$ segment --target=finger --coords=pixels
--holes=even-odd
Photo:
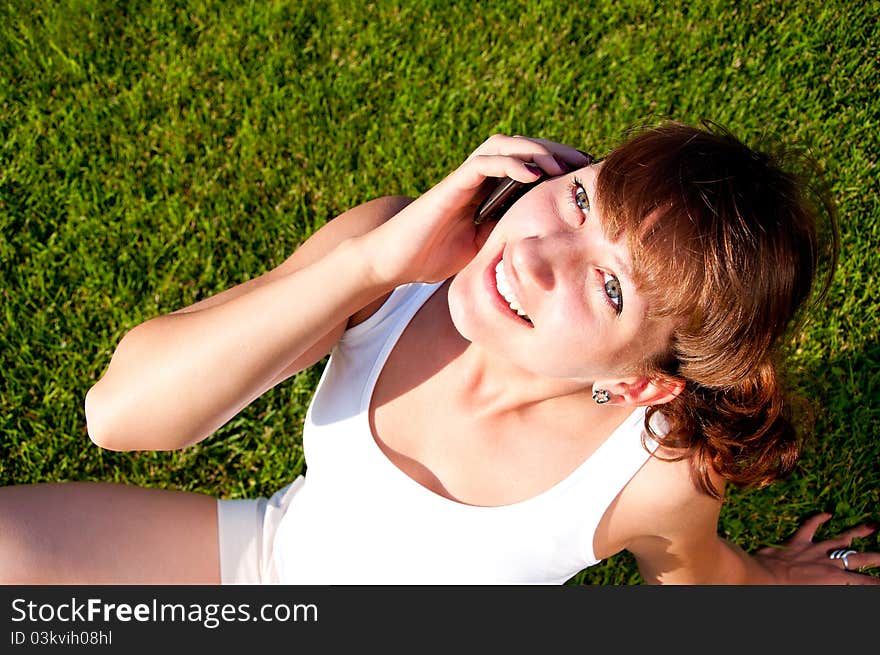
[[[490,137],[473,152],[469,158],[482,155],[502,154],[519,158],[525,161],[532,161],[536,163],[552,175],[558,175],[566,172],[573,167],[578,168],[588,165],[592,161],[592,157],[571,146],[544,139],[520,136],[512,136],[501,134],[495,134]]]
[[[470,154],[469,158],[486,155],[495,155],[499,154],[517,157],[526,161],[532,161],[535,155],[548,155],[552,152],[544,145],[539,143],[535,140],[520,136],[513,136],[502,134],[493,134]]]
[[[579,167],[588,166],[595,158],[591,155],[571,146],[539,138],[529,138],[529,140],[542,145],[550,152],[561,158],[567,163],[574,166]]]
[[[858,552],[847,556],[847,560],[850,572],[865,568],[880,567],[880,553],[870,552]],[[844,564],[841,560],[841,566]]]
[[[570,165],[562,158],[555,154],[536,154],[532,156],[532,161],[539,166],[551,176],[556,176],[565,174],[574,169],[574,167]]]
[[[806,520],[795,532],[789,543],[810,543],[818,528],[832,517],[833,514],[827,513],[820,513]]]
[[[465,188],[477,188],[488,177],[509,177],[520,182],[531,183],[544,176],[544,171],[538,166],[531,162],[525,162],[515,157],[500,155],[479,155],[467,161],[454,172],[458,183]]]
[[[867,525],[862,525],[846,530],[834,537],[822,541],[821,545],[830,549],[843,547],[851,544],[854,539],[866,537],[875,532],[875,527]]]

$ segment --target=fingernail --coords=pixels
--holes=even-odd
[[[544,171],[540,167],[535,164],[531,163],[524,163],[525,167],[530,171],[539,176],[544,176]]]

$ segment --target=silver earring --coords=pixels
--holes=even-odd
[[[610,395],[608,391],[603,389],[598,389],[593,391],[592,395],[592,399],[598,404],[604,404],[610,401]]]

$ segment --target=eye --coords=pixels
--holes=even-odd
[[[575,198],[575,202],[579,208],[585,212],[590,211],[590,205],[588,196],[582,185],[576,181],[576,187],[574,196]]]
[[[579,215],[578,226],[582,225],[586,221],[587,215],[590,210],[590,204],[588,195],[582,183],[575,176],[572,180],[569,186],[569,193],[570,203]]]
[[[622,293],[619,280],[614,276],[607,273],[603,273],[605,295],[615,312],[619,315],[622,311]]]

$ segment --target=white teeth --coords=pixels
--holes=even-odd
[[[528,316],[522,309],[520,304],[508,282],[507,282],[503,267],[503,259],[495,266],[496,281],[496,285],[499,293],[508,303],[511,309],[521,316],[528,320]]]

